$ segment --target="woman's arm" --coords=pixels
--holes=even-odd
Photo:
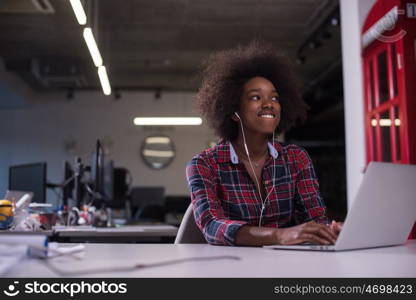
[[[213,167],[209,165],[209,162],[202,158],[193,158],[188,164],[186,170],[186,175],[191,196],[193,206],[195,221],[208,243],[219,245],[235,245],[235,239],[237,231],[243,226],[247,224],[247,222],[235,220],[231,220],[226,217],[219,199],[218,199],[216,186],[218,177]]]
[[[306,223],[288,228],[269,228],[267,227],[243,226],[238,230],[236,237],[236,245],[258,246],[275,244],[288,245],[299,244],[307,242],[327,245],[336,243],[337,234],[331,227],[311,221]]]
[[[326,214],[326,206],[320,194],[319,185],[318,180],[311,160],[305,149],[296,146],[292,155],[295,157],[296,169],[297,168],[294,200],[295,212],[295,218],[298,224],[301,224],[306,222],[313,221],[325,225],[329,223],[329,220]]]

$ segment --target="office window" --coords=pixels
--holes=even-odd
[[[382,158],[382,161],[387,162],[391,162],[392,160],[391,147],[391,133],[390,129],[391,125],[391,120],[389,116],[389,111],[384,111],[380,116],[380,122],[379,122],[381,133]]]
[[[393,95],[395,98],[398,94],[397,79],[397,60],[396,45],[393,43],[391,46],[391,53],[392,71],[393,90]]]
[[[369,64],[369,77],[370,83],[370,97],[371,109],[373,109],[376,107],[375,94],[374,78],[373,61],[371,60]]]
[[[399,115],[399,111],[397,106],[394,106],[394,126],[395,134],[396,142],[395,140],[396,154],[396,160],[399,161],[401,160],[401,148],[400,143],[401,145],[400,129],[401,121]]]
[[[377,129],[378,125],[377,124],[377,120],[375,116],[372,120],[376,122],[372,122],[371,130],[372,142],[372,158],[377,161],[378,156],[377,141]]]
[[[387,57],[386,50],[384,50],[377,56],[378,66],[379,88],[379,105],[389,100],[388,78],[387,63]]]

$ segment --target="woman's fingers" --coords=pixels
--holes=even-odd
[[[285,229],[281,229],[280,239],[280,243],[285,244],[299,244],[307,242],[324,245],[335,244],[337,238],[337,234],[333,228],[332,225],[328,226],[317,223],[313,221],[311,221],[300,225]]]
[[[311,223],[309,222],[304,228],[305,232],[318,238],[321,240],[327,241],[331,244],[333,244],[336,242],[337,236],[330,228],[324,225],[316,223],[315,222]]]
[[[305,232],[300,235],[300,239],[302,240],[302,243],[307,242],[309,242],[315,244],[320,244],[327,245],[331,244],[331,242],[324,238],[321,238],[320,236],[313,233],[307,233]]]

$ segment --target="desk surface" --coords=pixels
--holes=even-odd
[[[69,227],[63,227],[54,229],[54,233],[55,232],[61,237],[131,237],[144,236],[142,237],[151,236],[167,236],[172,237],[176,236],[178,229],[177,227],[170,225],[156,225],[134,225],[124,226],[112,228],[94,228],[96,227],[84,228],[75,226]]]
[[[149,224],[147,225],[130,225],[112,228],[100,228],[85,226],[54,227],[53,230],[36,232],[24,231],[0,231],[0,234],[23,234],[36,235],[38,234],[47,235],[51,241],[62,242],[78,242],[105,243],[133,243],[135,242],[158,243],[162,242],[167,243],[172,243],[177,233],[178,228],[174,226],[165,224]]]
[[[4,230],[0,230],[0,235],[42,235],[50,237],[54,235],[54,234],[53,230],[32,231],[16,231]]]
[[[60,257],[49,260],[50,264],[57,268],[75,273],[62,275],[66,277],[231,277],[416,277],[416,241],[411,241],[402,246],[340,252],[323,252],[274,250],[252,247],[235,247],[215,246],[204,244],[184,244],[180,245],[166,244],[85,244],[85,251],[81,254],[82,260],[78,261],[68,257]],[[27,258],[12,268],[5,276],[10,277],[55,277],[59,276],[49,268],[40,260]],[[110,271],[103,273],[96,273],[82,274],[77,271],[100,268],[129,267],[135,264],[148,264],[171,260],[202,257],[225,256],[237,256],[240,260],[224,259],[208,261],[191,261],[162,266],[157,266],[130,271],[125,270],[120,272]]]

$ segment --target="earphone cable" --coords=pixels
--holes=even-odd
[[[272,182],[272,186],[264,201],[264,205],[263,203],[262,208],[259,220],[259,227],[261,226],[262,216],[263,218],[263,213],[265,208],[266,202],[271,194],[275,187],[275,158],[273,158],[273,173]],[[274,148],[274,133],[273,131],[272,144]]]
[[[261,201],[262,205],[260,215],[259,221],[259,225],[257,226],[261,227],[261,225],[263,214],[266,204],[267,201],[270,195],[274,189],[275,173],[275,168],[274,163],[273,163],[273,172],[272,187],[266,196],[266,197],[263,201],[263,199],[261,195],[260,185],[253,166],[251,160],[249,153],[248,148],[245,137],[243,125],[242,121],[240,117],[236,111],[235,114],[238,118],[240,122],[241,126],[241,130],[243,138],[245,148],[248,160],[251,168],[253,172],[254,177],[256,181],[259,196],[260,196]],[[273,132],[272,143],[274,148],[274,130]],[[273,162],[276,162],[275,161],[275,158],[273,158]],[[257,194],[255,194],[255,195],[257,199]]]
[[[236,116],[237,115],[241,125],[241,130],[243,138],[245,149],[249,163],[253,173],[254,177],[255,178],[258,190],[258,192],[262,205],[263,208],[264,204],[261,194],[261,192],[259,182],[257,177],[253,166],[251,160],[249,153],[248,148],[245,137],[243,125],[242,121],[238,114],[236,112]],[[257,195],[255,193],[256,197],[257,199]]]

